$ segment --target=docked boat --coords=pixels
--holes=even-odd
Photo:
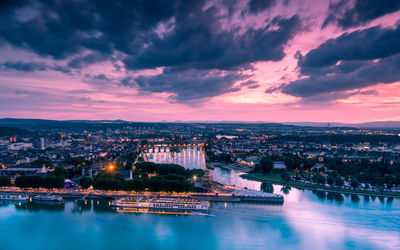
[[[51,195],[37,195],[31,198],[33,199],[31,200],[35,201],[52,202],[63,202],[63,198],[61,196]]]
[[[0,195],[0,200],[15,201],[25,201],[29,200],[29,197],[26,195],[12,195],[6,194],[4,195]]]
[[[201,201],[193,199],[179,198],[162,198],[140,197],[126,197],[112,202],[111,205],[115,207],[130,208],[142,208],[162,210],[200,210],[205,211],[209,209],[210,203],[207,201]]]

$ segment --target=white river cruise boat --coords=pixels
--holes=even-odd
[[[162,210],[200,210],[205,211],[209,209],[210,203],[207,201],[199,201],[194,199],[178,198],[158,198],[136,197],[127,197],[112,202],[111,206],[126,208],[142,208]]]
[[[51,195],[37,195],[31,198],[33,199],[31,200],[35,201],[52,202],[63,202],[63,198],[61,196]]]
[[[0,195],[0,200],[17,201],[25,201],[29,200],[29,197],[26,195],[16,195],[2,194],[4,195]]]

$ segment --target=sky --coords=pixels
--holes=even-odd
[[[144,0],[114,1],[74,0],[65,1],[37,0],[2,0],[0,4],[0,117],[69,120],[73,119],[92,120],[165,121],[242,121],[289,122],[341,122],[400,121],[400,0],[340,0],[336,1],[288,0],[197,0],[193,1],[175,0]]]

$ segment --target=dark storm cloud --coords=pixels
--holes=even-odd
[[[230,31],[221,31],[221,9],[236,10],[237,6],[237,1],[226,4],[227,0],[220,3],[207,2],[203,0],[190,1],[172,0],[102,1],[88,0],[66,1],[42,1],[10,1],[2,2],[0,16],[0,42],[11,44],[12,46],[32,51],[41,56],[50,56],[55,59],[62,59],[74,57],[70,63],[70,67],[79,68],[101,61],[110,56],[116,51],[120,51],[131,57],[126,60],[130,68],[141,68],[157,66],[174,66],[187,62],[197,68],[222,68],[235,66],[261,60],[280,60],[284,56],[283,47],[289,39],[293,37],[299,25],[299,18],[295,16],[289,19],[281,18],[276,18],[268,25],[259,29],[248,29],[246,33],[241,35],[234,29]],[[251,11],[263,10],[273,5],[275,1],[253,1],[249,2]],[[167,32],[167,37],[159,37],[157,31],[159,24],[171,22],[172,33]],[[161,56],[162,63],[157,63],[155,56]],[[175,43],[179,44],[177,48],[168,53]],[[88,51],[92,54],[80,56]],[[219,55],[223,55],[223,59],[217,60]],[[176,56],[175,60],[165,57]],[[205,66],[209,60],[211,66]],[[233,52],[238,49],[237,55]],[[21,20],[21,12],[24,16]],[[277,30],[271,28],[277,26]]]
[[[0,4],[0,45],[6,44],[16,48],[33,52],[47,60],[46,64],[40,65],[32,63],[3,65],[4,68],[13,68],[17,70],[36,71],[55,70],[68,73],[70,69],[79,71],[93,64],[109,60],[118,70],[123,61],[126,70],[131,71],[161,67],[165,68],[161,75],[152,77],[142,76],[134,79],[126,78],[120,82],[121,85],[138,87],[140,91],[155,92],[167,92],[172,94],[171,100],[179,102],[191,102],[205,99],[240,89],[232,86],[239,80],[245,80],[243,76],[237,71],[250,68],[252,63],[262,61],[281,61],[285,55],[285,45],[301,30],[301,21],[297,15],[290,17],[277,16],[254,28],[249,26],[240,28],[230,23],[234,13],[241,13],[239,5],[246,8],[243,15],[256,14],[273,7],[277,0],[258,1],[254,0],[249,1],[248,6],[242,6],[240,1],[217,1],[197,0],[193,1],[175,0],[134,0],[130,1],[116,0],[111,1],[91,0],[51,1],[7,1]],[[60,60],[67,63],[68,68],[56,64]],[[53,59],[54,66],[49,66],[49,59]],[[257,88],[257,83],[246,87]],[[108,79],[92,79],[105,81]]]
[[[2,68],[7,69],[13,69],[19,71],[31,72],[36,71],[43,71],[47,70],[47,65],[43,63],[24,62],[14,61],[6,61],[8,62],[1,63]]]
[[[65,73],[69,73],[70,71],[68,67],[61,66],[57,65],[53,66],[50,66],[44,63],[27,62],[17,61],[5,61],[7,62],[0,63],[0,67],[4,69],[11,69],[19,71],[31,72],[38,71],[45,71],[50,70],[57,71]]]
[[[249,89],[255,89],[260,87],[260,85],[258,84],[253,84],[255,85],[250,85],[246,87]]]
[[[248,3],[249,12],[253,14],[257,14],[267,9],[272,7],[276,4],[276,0],[250,0]]]
[[[328,101],[353,95],[366,93],[360,91],[360,89],[382,83],[392,83],[400,80],[400,43],[400,24],[393,28],[383,28],[379,26],[343,34],[337,38],[328,40],[309,52],[304,56],[297,52],[295,56],[298,60],[298,65],[301,74],[304,78],[287,83],[277,87],[266,90],[266,93],[281,91],[286,94],[298,97],[312,101]]]
[[[101,74],[85,74],[85,77],[93,80],[108,81],[112,80],[104,74],[100,73]]]
[[[314,76],[315,75],[324,75],[342,73],[349,73],[354,71],[360,68],[365,65],[369,61],[364,61],[359,60],[355,61],[341,61],[337,64],[325,67],[302,67],[301,70],[301,74],[304,75]]]
[[[100,62],[105,61],[108,59],[112,59],[100,53],[91,53],[83,56],[78,56],[74,58],[68,62],[68,66],[72,68],[79,69],[86,67],[92,64]]]
[[[294,96],[306,98],[323,93],[327,93],[341,91],[348,91],[358,89],[360,89],[380,83],[392,83],[400,80],[400,54],[389,57],[384,58],[376,62],[372,61],[365,62],[361,67],[353,71],[346,73],[339,70],[335,73],[324,75],[312,75],[308,78],[301,79],[291,82],[286,85],[281,86],[281,92]]]
[[[258,82],[253,80],[250,80],[240,83],[241,88],[242,87],[254,85],[254,84]]]
[[[377,26],[370,28],[349,33],[345,33],[337,38],[330,39],[320,45],[315,49],[312,50],[303,57],[298,54],[299,62],[299,66],[306,69],[319,68],[333,65],[342,60],[371,60],[385,57],[400,53],[400,24],[396,28],[384,28]]]
[[[3,12],[5,12],[11,9],[13,9],[17,7],[19,7],[25,4],[27,2],[23,0],[3,0],[1,1],[0,2],[0,13]]]
[[[227,31],[221,30],[217,8],[211,8],[194,16],[189,16],[182,22],[175,24],[174,30],[167,34],[162,38],[156,37],[148,47],[142,49],[138,56],[134,56],[127,58],[124,62],[129,69],[150,68],[165,66],[198,69],[218,69],[225,70],[245,66],[252,62],[263,61],[279,61],[285,56],[284,49],[285,44],[300,30],[300,21],[297,15],[287,19],[279,17],[274,18],[270,24],[258,29],[249,28],[245,33],[240,34],[237,30]]]
[[[180,8],[184,11],[191,8],[190,4],[179,5],[180,1],[166,0],[148,1],[144,0],[132,1],[100,1],[82,0],[80,1],[51,1],[27,2],[24,7],[30,7],[32,13],[38,13],[27,20],[21,21],[15,13],[19,11],[20,5],[16,4],[10,6],[1,13],[0,36],[3,41],[18,47],[30,50],[42,56],[50,56],[56,59],[65,58],[86,49],[109,55],[116,49],[131,54],[145,39],[146,33],[156,27],[158,23],[169,19],[179,12]]]
[[[400,10],[400,1],[396,0],[356,0],[354,4],[348,0],[341,0],[336,2],[331,2],[328,9],[328,15],[323,23],[323,27],[326,27],[329,23],[336,22],[339,26],[343,28],[347,28],[359,26],[367,23],[375,19],[388,14],[393,13]]]
[[[249,89],[254,89],[260,87],[260,85],[256,83],[258,82],[253,80],[250,80],[240,83],[240,88],[245,87],[247,87]]]
[[[244,75],[235,73],[222,74],[218,72],[213,72],[193,70],[182,72],[170,71],[166,70],[161,74],[154,76],[141,76],[134,78],[129,77],[122,80],[121,84],[125,86],[133,87],[137,86],[142,91],[157,93],[165,92],[169,93],[173,93],[170,97],[171,102],[190,103],[198,103],[203,101],[208,98],[231,92],[238,91],[240,88],[233,87],[236,81],[242,80],[248,77]]]
[[[373,90],[369,91],[363,91],[358,90],[354,91],[344,91],[334,92],[322,93],[300,100],[299,103],[309,105],[316,104],[327,104],[330,102],[340,99],[346,99],[353,96],[360,95],[377,95],[378,93],[379,92]]]

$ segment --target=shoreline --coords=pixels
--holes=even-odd
[[[253,167],[249,166],[248,166],[234,162],[233,163],[215,162],[209,162],[205,164],[208,165],[208,168],[211,167],[211,169],[214,168],[219,168],[227,170],[231,170],[240,171],[246,173],[248,173],[254,169]]]
[[[244,179],[258,181],[272,184],[292,187],[302,189],[312,190],[317,191],[321,191],[337,193],[355,195],[374,196],[379,197],[383,197],[400,198],[400,192],[395,192],[391,193],[385,192],[381,193],[381,192],[368,191],[358,190],[349,190],[341,188],[337,188],[333,189],[328,187],[319,186],[315,184],[304,183],[298,182],[294,183],[291,181],[287,182],[283,181],[271,180],[267,177],[263,178],[251,173],[245,173],[239,176]]]
[[[37,195],[51,194],[60,196],[64,198],[77,199],[117,199],[129,196],[134,196],[138,197],[143,196],[149,196],[156,195],[163,198],[193,198],[204,201],[221,202],[255,202],[279,204],[283,204],[283,196],[267,196],[263,197],[242,195],[237,195],[226,193],[184,193],[180,194],[174,193],[154,193],[144,192],[140,193],[118,192],[113,193],[111,192],[98,192],[100,191],[89,192],[85,190],[79,191],[68,191],[64,190],[60,191],[40,190],[18,190],[16,189],[12,190],[0,189],[0,195],[19,195],[24,194],[30,197]]]

